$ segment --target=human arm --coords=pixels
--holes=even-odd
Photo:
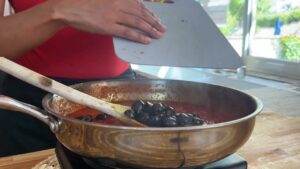
[[[48,0],[27,10],[5,17],[0,17],[0,54],[10,59],[15,59],[22,54],[36,47],[54,35],[57,31],[66,26],[71,26],[80,30],[93,33],[110,35],[114,36],[118,36],[142,43],[146,44],[151,42],[151,38],[160,38],[163,34],[165,29],[159,22],[158,18],[153,15],[139,0]],[[0,0],[0,12],[3,13],[4,5],[4,0]]]

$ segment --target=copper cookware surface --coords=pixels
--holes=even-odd
[[[166,128],[134,127],[105,125],[81,121],[67,117],[71,113],[84,107],[83,106],[72,103],[56,95],[47,95],[43,100],[43,104],[45,111],[32,107],[3,96],[0,99],[0,107],[10,109],[21,111],[36,117],[48,124],[60,142],[70,150],[76,153],[87,157],[100,158],[108,158],[123,162],[135,166],[155,168],[173,168],[195,166],[204,164],[221,159],[233,153],[245,143],[249,138],[253,130],[255,122],[255,117],[262,109],[262,105],[261,101],[254,97],[237,90],[209,84],[183,81],[169,80],[149,80],[117,80],[97,82],[92,82],[75,85],[74,87],[86,93],[105,100],[113,102],[123,102],[134,101],[138,99],[156,101],[172,101],[197,105],[203,107],[211,116],[219,119],[222,118],[222,122],[202,126],[184,127]]]

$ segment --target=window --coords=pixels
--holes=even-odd
[[[250,54],[251,56],[275,59],[291,62],[300,62],[300,1],[292,0],[258,0],[257,3],[256,12],[255,29],[254,35],[251,42]]]
[[[300,1],[290,0],[249,0],[247,4],[248,6],[248,11],[247,22],[249,23],[246,28],[248,37],[248,45],[245,49],[245,62],[248,70],[255,72],[282,77],[285,77],[298,80],[300,79],[300,31],[299,33],[300,25]]]

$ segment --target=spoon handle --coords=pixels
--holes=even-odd
[[[132,119],[131,119],[124,115],[124,111],[128,110],[129,107],[121,105],[110,103],[99,99],[84,93],[65,85],[58,82],[54,80],[44,76],[25,67],[11,61],[4,57],[0,57],[0,69],[5,72],[21,80],[51,93],[56,94],[69,100],[76,103],[81,104],[94,109],[110,115],[114,117],[127,124],[134,126],[144,126],[144,125]]]

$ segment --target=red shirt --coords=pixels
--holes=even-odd
[[[59,31],[51,38],[43,44],[20,57],[15,61],[24,66],[47,76],[65,78],[81,79],[104,78],[116,77],[121,74],[129,68],[129,64],[119,59],[115,53],[111,36],[106,36],[87,33],[68,27]],[[20,12],[40,3],[41,3],[45,0],[10,0],[11,4],[16,12]]]

